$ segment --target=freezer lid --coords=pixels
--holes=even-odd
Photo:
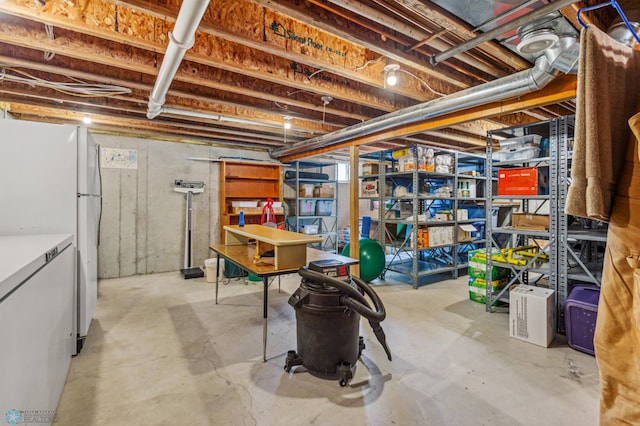
[[[0,302],[12,291],[48,262],[54,259],[58,254],[72,246],[73,234],[45,234],[43,235],[22,235],[0,236],[0,270]]]

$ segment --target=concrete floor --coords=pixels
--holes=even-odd
[[[567,347],[564,336],[558,336],[550,349],[508,338],[508,314],[485,312],[484,306],[468,301],[466,277],[425,285],[414,291],[410,284],[388,281],[375,286],[387,309],[387,319],[382,323],[393,357],[390,363],[364,320],[360,323],[366,346],[352,383],[343,389],[336,381],[320,379],[305,372],[287,373],[283,370],[287,350],[296,349],[295,312],[286,301],[299,285],[298,275],[283,277],[281,294],[275,284],[270,287],[267,362],[262,362],[262,283],[235,281],[220,287],[220,304],[214,304],[214,286],[204,279],[182,280],[177,272],[102,280],[96,315],[82,353],[73,359],[58,409],[56,425],[122,425],[126,424],[165,425],[339,425],[596,425],[599,396],[596,359]]]

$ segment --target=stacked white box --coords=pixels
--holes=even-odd
[[[555,336],[556,324],[555,295],[555,291],[550,289],[540,287],[525,285],[517,285],[510,289],[509,296],[509,317],[510,337],[526,341],[544,347],[548,347]]]

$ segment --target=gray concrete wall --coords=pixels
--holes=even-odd
[[[181,179],[206,182],[205,192],[193,196],[193,230],[194,266],[202,266],[205,259],[210,257],[209,244],[219,242],[219,163],[213,162],[188,160],[189,157],[209,158],[236,157],[269,160],[268,153],[262,152],[212,147],[97,134],[93,136],[102,147],[137,150],[137,169],[102,168],[103,194],[103,211],[101,225],[101,237],[98,255],[99,260],[98,273],[100,279],[178,270],[183,267],[185,230],[186,195],[174,191],[174,179]]]

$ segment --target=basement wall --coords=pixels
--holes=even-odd
[[[179,179],[205,182],[205,192],[193,196],[193,230],[194,266],[202,266],[205,259],[211,257],[208,245],[219,242],[219,163],[188,160],[187,157],[216,158],[221,156],[250,158],[270,161],[267,152],[221,148],[99,134],[94,134],[95,141],[103,147],[137,151],[137,169],[131,169],[102,167],[103,195],[103,209],[98,257],[98,278],[111,278],[171,271],[177,271],[184,266],[184,254],[186,194],[174,192],[174,180]]]

